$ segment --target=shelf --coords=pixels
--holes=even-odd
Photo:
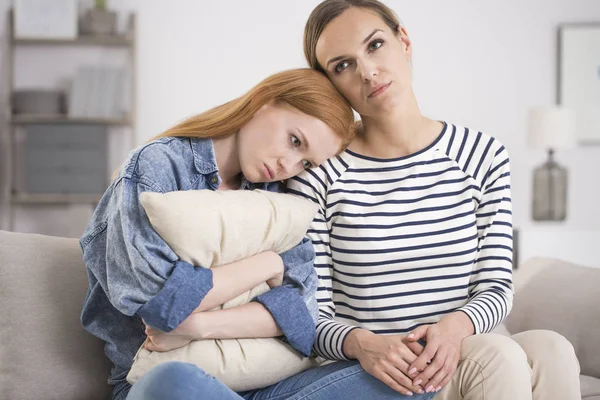
[[[74,39],[60,39],[38,38],[12,38],[12,43],[15,45],[49,45],[72,46],[96,46],[119,47],[129,47],[133,46],[133,40],[123,36],[81,36]]]
[[[71,117],[60,115],[61,116],[53,115],[30,115],[25,114],[21,115],[13,115],[10,121],[10,123],[14,125],[37,124],[86,124],[109,125],[115,125],[126,126],[131,124],[131,121],[127,119],[96,118],[78,117]]]
[[[93,204],[98,203],[101,197],[101,194],[43,194],[21,193],[13,193],[12,198],[12,203],[19,204],[84,204],[88,203]]]

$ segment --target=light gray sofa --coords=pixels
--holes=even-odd
[[[106,383],[110,365],[104,355],[102,342],[83,330],[78,319],[87,287],[87,277],[77,240],[29,234],[23,234],[0,231],[0,400],[28,400],[35,399],[86,400],[107,399],[111,390]],[[600,269],[586,268],[552,259],[535,259],[521,265],[516,280],[517,292],[513,311],[505,326],[513,333],[529,329],[552,329],[564,335],[573,343],[581,364],[582,398],[588,400],[600,400],[600,276]]]

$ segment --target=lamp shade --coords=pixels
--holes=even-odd
[[[555,149],[568,149],[576,146],[576,119],[575,112],[570,109],[557,106],[549,106],[545,107],[536,107],[529,110],[529,145],[534,148]]]

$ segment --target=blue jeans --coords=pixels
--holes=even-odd
[[[302,400],[338,400],[362,399],[427,400],[432,399],[435,393],[418,394],[408,397],[393,390],[363,370],[357,361],[351,362],[338,362],[306,371],[286,379],[278,383],[262,389],[239,393],[233,391],[216,379],[194,365],[180,362],[170,362],[159,365],[143,376],[130,390],[127,400],[184,400],[216,399],[223,400]]]

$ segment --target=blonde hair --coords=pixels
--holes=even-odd
[[[396,14],[389,7],[377,0],[325,0],[316,7],[312,12],[305,26],[304,35],[304,49],[305,57],[310,67],[321,72],[325,72],[318,62],[316,54],[316,49],[317,43],[325,27],[334,19],[351,7],[355,7],[367,9],[373,11],[381,17],[388,27],[394,32],[398,32],[401,24]]]
[[[329,126],[342,140],[341,152],[350,142],[354,136],[354,118],[350,105],[331,83],[326,76],[319,72],[308,68],[302,68],[283,71],[268,77],[240,97],[202,113],[187,119],[153,138],[170,137],[174,136],[183,137],[216,138],[228,136],[235,133],[250,120],[261,107],[270,102],[283,102],[306,114],[319,119]]]

